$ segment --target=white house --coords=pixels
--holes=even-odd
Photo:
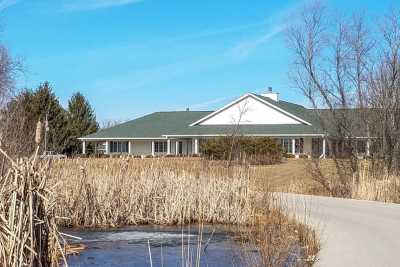
[[[295,155],[303,154],[315,157],[325,157],[328,152],[326,138],[328,133],[324,132],[320,126],[313,110],[302,106],[279,99],[279,94],[270,90],[263,94],[247,93],[234,101],[215,111],[189,111],[157,112],[106,129],[102,129],[95,133],[81,138],[84,155],[86,151],[88,142],[92,143],[96,153],[115,154],[150,155],[188,155],[201,153],[200,144],[210,138],[230,135],[234,133],[241,136],[262,137],[269,137],[277,140],[288,153]],[[368,154],[368,146],[363,140],[360,144],[361,150]],[[339,143],[334,146],[339,152],[344,146]]]

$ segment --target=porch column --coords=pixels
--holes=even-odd
[[[128,141],[128,154],[131,154],[132,152],[132,141]]]
[[[167,154],[170,155],[171,153],[171,141],[169,138],[167,141]]]
[[[152,141],[151,144],[151,152],[152,156],[155,156],[155,141]]]
[[[198,138],[195,138],[194,141],[194,154],[199,154],[199,142]]]
[[[323,149],[322,153],[321,158],[325,159],[326,157],[326,138],[323,138],[322,151]]]
[[[293,138],[292,141],[292,154],[295,155],[295,138]]]
[[[366,144],[366,156],[369,157],[370,155],[370,139],[367,139]]]
[[[179,142],[177,139],[175,142],[175,155],[178,155],[179,153]]]
[[[82,144],[82,154],[86,154],[86,141],[83,141]]]

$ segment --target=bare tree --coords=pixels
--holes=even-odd
[[[18,61],[12,59],[6,47],[0,44],[0,107],[4,107],[4,106],[12,96],[14,91],[14,83],[17,72],[21,70],[21,66]]]
[[[100,128],[103,129],[109,128],[115,126],[124,122],[124,120],[103,120],[101,123],[101,124]]]
[[[374,44],[362,15],[355,15],[350,18],[339,17],[329,20],[325,7],[317,2],[301,10],[298,22],[288,29],[288,41],[295,55],[294,68],[291,77],[296,85],[308,99],[315,111],[315,115],[324,131],[328,136],[328,144],[338,170],[340,181],[338,188],[332,188],[334,194],[349,195],[348,185],[351,181],[348,176],[357,171],[357,142],[360,132],[366,132],[368,128],[368,121],[364,110],[368,108],[367,98],[368,78],[371,67],[371,54]],[[332,146],[339,140],[345,142],[348,155],[350,160],[351,172],[344,172],[349,169],[342,165],[349,162],[336,160],[336,149]],[[328,186],[323,176],[319,180]]]
[[[379,48],[378,60],[376,68],[370,72],[368,93],[369,97],[369,103],[373,111],[371,115],[372,126],[371,130],[373,134],[379,137],[382,141],[380,145],[381,150],[380,157],[384,158],[384,162],[389,171],[394,172],[399,172],[400,168],[400,21],[399,12],[393,12],[386,17],[381,28],[383,42]]]
[[[237,144],[237,141],[240,135],[240,131],[244,118],[244,116],[248,113],[250,108],[248,99],[245,99],[245,100],[237,105],[237,114],[231,117],[231,122],[233,126],[230,133],[228,134],[230,143],[230,149],[228,152],[228,159],[227,166],[230,167],[232,163],[234,151]]]
[[[9,114],[7,117],[4,112],[5,107],[10,100],[13,95],[15,87],[15,78],[17,74],[21,69],[18,61],[12,59],[6,47],[0,44],[0,147],[3,143],[6,135],[10,135],[10,132],[16,132],[13,126],[16,120],[20,119],[17,114]],[[5,158],[1,156],[0,161],[0,176],[4,170],[5,162]]]

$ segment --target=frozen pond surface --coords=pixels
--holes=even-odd
[[[79,243],[84,244],[88,247],[78,255],[68,257],[68,264],[72,267],[79,266],[83,267],[96,266],[117,266],[121,267],[130,266],[147,267],[151,265],[155,267],[160,266],[170,267],[171,266],[185,266],[188,261],[193,262],[188,266],[196,266],[197,251],[200,253],[200,266],[220,267],[231,266],[243,266],[240,255],[241,251],[241,245],[232,240],[232,236],[228,230],[221,226],[204,226],[203,229],[201,248],[198,250],[199,238],[200,238],[198,225],[192,225],[189,230],[188,226],[181,227],[177,226],[172,227],[140,226],[114,229],[110,230],[67,230],[66,233],[81,237],[82,241],[74,241],[70,240],[69,243]],[[150,254],[148,248],[150,243]]]

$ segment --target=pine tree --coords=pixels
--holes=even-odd
[[[58,153],[64,153],[67,134],[67,126],[66,113],[60,104],[49,83],[45,82],[39,86],[35,91],[27,89],[22,91],[7,104],[3,117],[10,121],[9,125],[8,136],[4,136],[4,143],[7,143],[8,148],[14,155],[23,156],[31,155],[35,148],[34,136],[36,124],[40,119],[44,125],[47,117],[48,127],[47,138],[42,138],[41,152],[45,151],[45,140],[47,143],[46,150]]]
[[[67,116],[66,112],[60,104],[49,83],[45,82],[39,86],[37,90],[34,92],[32,101],[31,102],[31,108],[33,112],[38,118],[33,122],[35,128],[36,122],[40,119],[44,123],[45,127],[45,131],[47,135],[47,139],[44,138],[42,147],[48,151],[53,151],[57,153],[62,153],[65,151],[67,138]]]
[[[88,101],[86,99],[81,93],[78,92],[73,95],[69,101],[68,106],[68,140],[66,148],[66,152],[69,154],[77,154],[81,152],[81,145],[78,139],[80,137],[96,132],[99,128],[94,112]]]

